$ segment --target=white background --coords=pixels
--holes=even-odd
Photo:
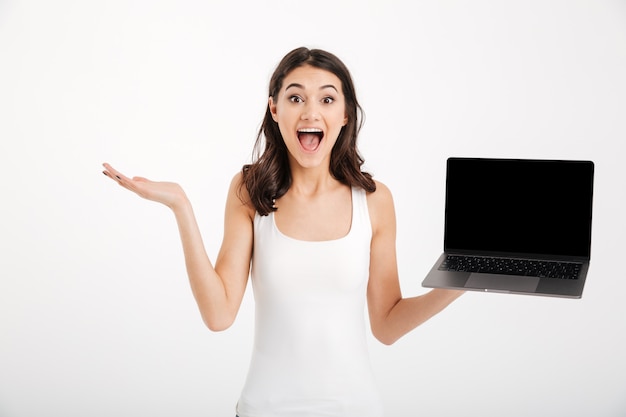
[[[388,348],[371,339],[372,360],[389,416],[591,416],[620,417],[626,415],[626,279],[623,267],[626,204],[624,155],[626,128],[626,2],[614,0],[542,1],[279,1],[143,0],[76,1],[3,0],[0,11],[0,417],[51,416],[231,416],[247,371],[253,331],[253,297],[249,290],[235,325],[223,334],[204,329],[189,289],[173,215],[164,207],[135,197],[102,176],[100,164],[106,160],[127,174],[180,182],[192,199],[210,256],[214,258],[221,242],[224,199],[231,177],[250,159],[253,142],[265,108],[269,76],[283,55],[297,46],[321,47],[338,55],[351,69],[367,119],[359,142],[369,171],[393,190],[397,210],[399,267],[404,296],[422,294],[421,281],[442,249],[445,159],[449,156],[473,156],[590,159],[596,163],[592,264],[582,300],[494,294],[468,293],[440,315]]]

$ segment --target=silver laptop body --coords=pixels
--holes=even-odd
[[[526,294],[573,298],[581,298],[590,262],[594,164],[590,161],[522,159],[454,158],[447,159],[444,240],[444,251],[422,282],[423,287]]]

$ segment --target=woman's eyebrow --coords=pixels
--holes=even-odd
[[[320,86],[320,90],[328,88],[330,88],[334,89],[337,93],[339,92],[337,88],[333,85],[331,84],[327,84],[329,85],[325,85],[321,87]]]
[[[304,89],[304,86],[298,83],[291,83],[285,88],[285,92],[286,91],[291,88],[297,88]]]
[[[305,89],[303,85],[298,83],[291,83],[285,88],[285,92],[286,91],[291,88],[296,88]],[[335,86],[331,84],[327,84],[320,87],[320,91],[321,90],[328,88],[331,88],[338,92],[338,90]]]

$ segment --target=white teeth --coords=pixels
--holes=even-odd
[[[304,128],[302,129],[298,129],[298,132],[303,133],[321,133],[322,131],[321,129],[313,128]]]

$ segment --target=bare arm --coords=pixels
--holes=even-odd
[[[397,266],[395,241],[396,237],[396,228],[395,211],[391,194],[383,184],[377,183],[377,191],[368,196],[368,205],[372,222],[373,234],[371,246],[370,271],[368,290],[368,304],[371,327],[375,337],[385,344],[392,344],[404,335],[441,311],[461,295],[464,291],[442,290],[436,289],[420,296],[409,298],[403,298],[400,289]]]
[[[140,177],[128,178],[114,169],[109,164],[104,164],[105,168],[104,174],[117,182],[123,187],[146,199],[164,204],[172,210],[176,219],[183,248],[187,272],[192,290],[204,322],[212,330],[217,331],[226,329],[231,325],[237,314],[247,285],[253,240],[252,223],[254,212],[249,205],[242,202],[238,194],[240,175],[236,176],[231,184],[226,203],[224,237],[221,248],[214,267],[207,255],[191,204],[181,187],[174,183],[151,181]],[[242,197],[245,202],[245,193]]]

